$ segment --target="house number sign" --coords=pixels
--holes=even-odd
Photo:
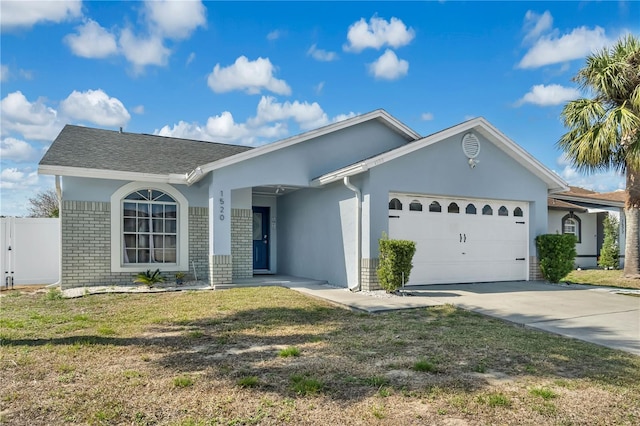
[[[219,219],[220,221],[224,221],[225,219],[224,192],[223,190],[220,190],[219,207]]]

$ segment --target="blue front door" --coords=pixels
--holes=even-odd
[[[269,232],[269,207],[253,207],[253,270],[269,270],[269,241],[270,237]]]

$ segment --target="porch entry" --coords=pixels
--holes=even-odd
[[[253,243],[253,270],[269,270],[270,239],[270,227],[269,225],[270,207],[258,207],[255,206],[252,208],[253,212],[252,227]]]

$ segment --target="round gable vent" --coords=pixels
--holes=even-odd
[[[463,136],[462,141],[462,147],[463,151],[467,158],[472,159],[476,158],[479,154],[480,150],[480,144],[479,140],[475,134],[471,133],[468,133]]]

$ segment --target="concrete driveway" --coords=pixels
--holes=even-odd
[[[635,296],[616,293],[613,289],[574,285],[553,285],[541,282],[501,282],[489,283],[438,285],[408,287],[407,290],[416,298],[425,298],[454,305],[461,308],[520,324],[526,327],[538,329],[590,342],[640,355],[640,296],[637,292]]]

